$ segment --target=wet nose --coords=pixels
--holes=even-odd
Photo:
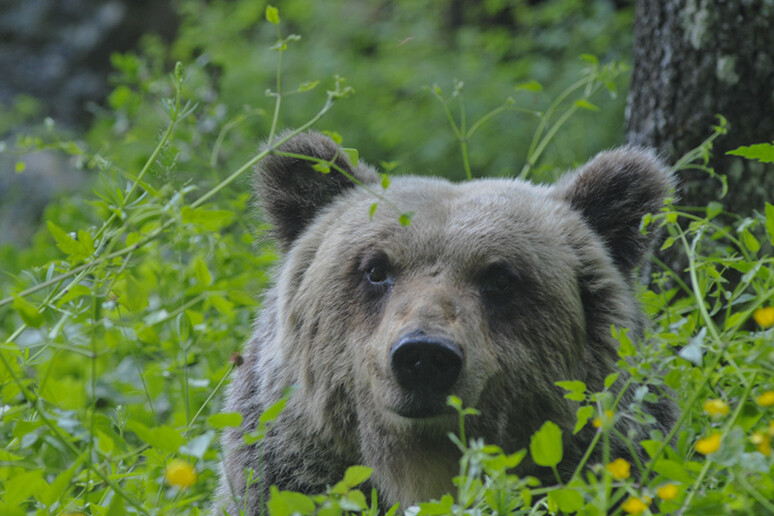
[[[463,355],[462,349],[449,339],[441,337],[433,337],[420,333],[415,332],[400,339],[390,350],[391,369],[398,383],[404,388],[411,391],[429,391],[433,394],[446,393],[458,378],[462,367]]]

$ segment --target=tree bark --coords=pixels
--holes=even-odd
[[[729,179],[729,194],[722,202],[729,211],[746,214],[752,209],[762,210],[764,201],[771,201],[774,193],[774,166],[729,156],[724,153],[740,146],[774,141],[774,0],[739,0],[719,2],[715,0],[637,0],[635,13],[634,64],[627,110],[627,139],[629,143],[655,147],[674,161],[697,146],[711,134],[719,113],[728,120],[728,134],[716,140],[710,165]],[[701,171],[683,171],[680,177],[683,186],[681,194],[683,205],[702,205],[719,198],[720,184]]]

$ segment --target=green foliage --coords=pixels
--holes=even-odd
[[[0,514],[200,514],[206,511],[218,480],[218,430],[241,425],[241,415],[218,413],[216,402],[250,332],[250,320],[277,254],[251,210],[246,176],[252,167],[289,136],[279,126],[306,128],[324,119],[333,136],[369,156],[386,156],[383,170],[444,171],[457,178],[500,172],[549,177],[591,148],[607,146],[619,129],[601,92],[613,92],[622,68],[585,55],[579,68],[559,48],[606,53],[618,36],[614,33],[594,44],[581,35],[606,21],[627,22],[603,2],[551,1],[539,3],[490,1],[464,7],[463,20],[488,19],[488,30],[476,30],[464,21],[450,28],[443,19],[443,3],[398,1],[392,9],[371,3],[286,1],[280,10],[247,0],[231,2],[180,1],[184,25],[171,51],[153,37],[145,40],[143,53],[112,56],[118,73],[108,107],[82,141],[66,141],[55,131],[19,138],[18,151],[54,148],[100,176],[86,204],[78,197],[48,207],[44,224],[27,249],[2,249],[0,297]],[[511,453],[465,435],[465,419],[478,413],[455,398],[449,401],[459,414],[460,431],[450,436],[463,453],[454,492],[418,505],[418,514],[600,514],[655,510],[684,514],[773,512],[774,362],[774,208],[770,203],[750,218],[727,213],[715,199],[705,207],[668,206],[643,220],[643,231],[665,231],[664,248],[678,247],[687,258],[685,272],[660,263],[641,299],[654,324],[646,343],[633,342],[624,330],[616,329],[622,373],[608,376],[600,393],[573,378],[557,379],[567,399],[578,405],[575,432],[592,430],[604,461],[593,463],[590,450],[569,478],[559,478],[563,432],[550,421],[533,435],[529,448]],[[327,492],[308,495],[271,489],[269,514],[379,514],[374,494],[359,490],[372,471],[355,465]],[[623,469],[610,455],[609,438],[616,420],[647,420],[641,404],[672,395],[681,407],[681,417],[669,436],[653,434],[640,443],[650,458]],[[544,485],[513,470],[525,459],[555,471],[556,484]],[[250,441],[260,441],[291,395],[291,391],[263,415]],[[336,40],[316,37],[344,15],[355,29]],[[702,169],[714,137],[675,166]],[[391,184],[384,174],[370,210],[391,209],[406,226],[412,215],[382,204],[379,192]],[[542,38],[531,39],[493,21],[506,14],[514,27],[538,27]],[[736,152],[749,158],[767,160],[769,144]],[[21,99],[14,108],[19,124],[36,110]],[[441,39],[452,38],[459,51],[453,57],[437,51]],[[632,403],[625,406],[611,389],[635,389]],[[165,74],[165,62],[171,55],[188,64]],[[315,161],[323,173],[343,173],[334,163]],[[255,152],[255,135],[265,135],[270,149]],[[283,35],[286,19],[306,37]],[[444,74],[453,69],[467,81],[464,100],[462,84]],[[277,40],[272,52],[261,50],[270,37]],[[591,120],[598,121],[593,131],[577,129]],[[360,152],[347,148],[348,158],[356,162]],[[351,71],[349,82],[333,74]]]

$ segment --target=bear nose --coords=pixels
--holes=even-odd
[[[461,370],[463,356],[462,349],[449,339],[438,337],[432,337],[416,332],[403,337],[390,350],[391,369],[398,382],[403,388],[413,391],[431,391],[431,393],[444,393],[455,383]]]

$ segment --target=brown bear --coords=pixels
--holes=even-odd
[[[556,381],[581,379],[591,391],[602,391],[604,378],[616,369],[618,343],[611,335],[611,327],[628,328],[632,340],[643,336],[643,315],[633,295],[632,275],[652,245],[653,233],[639,230],[642,216],[660,209],[673,184],[667,168],[651,151],[630,147],[603,153],[550,187],[513,179],[484,179],[455,183],[436,177],[395,177],[383,192],[376,171],[364,163],[353,165],[344,151],[327,136],[313,132],[296,135],[258,165],[256,191],[283,255],[277,270],[275,285],[265,294],[253,336],[228,390],[225,410],[243,414],[243,426],[223,434],[224,462],[219,495],[225,511],[258,514],[268,498],[268,486],[314,494],[339,481],[348,466],[362,464],[374,469],[370,483],[384,508],[398,502],[404,507],[449,493],[461,454],[447,435],[457,428],[457,414],[446,403],[452,394],[481,413],[466,420],[466,433],[513,452],[529,446],[530,436],[548,419],[563,429],[564,458],[558,469],[565,482],[593,438],[592,425],[573,436],[577,403],[565,399]],[[261,444],[244,445],[243,434],[255,430],[259,415],[291,386],[297,387]],[[665,434],[674,418],[670,402],[645,405],[656,421],[653,427]],[[552,471],[526,461],[515,472],[555,483]],[[626,418],[618,423],[621,435],[636,431],[640,439],[648,437],[648,430]],[[611,456],[629,457],[631,449],[613,435]],[[312,167],[321,161],[334,163],[329,174]],[[414,212],[408,227],[399,222],[400,212]],[[253,482],[246,488],[245,473],[253,469]],[[382,193],[374,214],[375,191]]]

